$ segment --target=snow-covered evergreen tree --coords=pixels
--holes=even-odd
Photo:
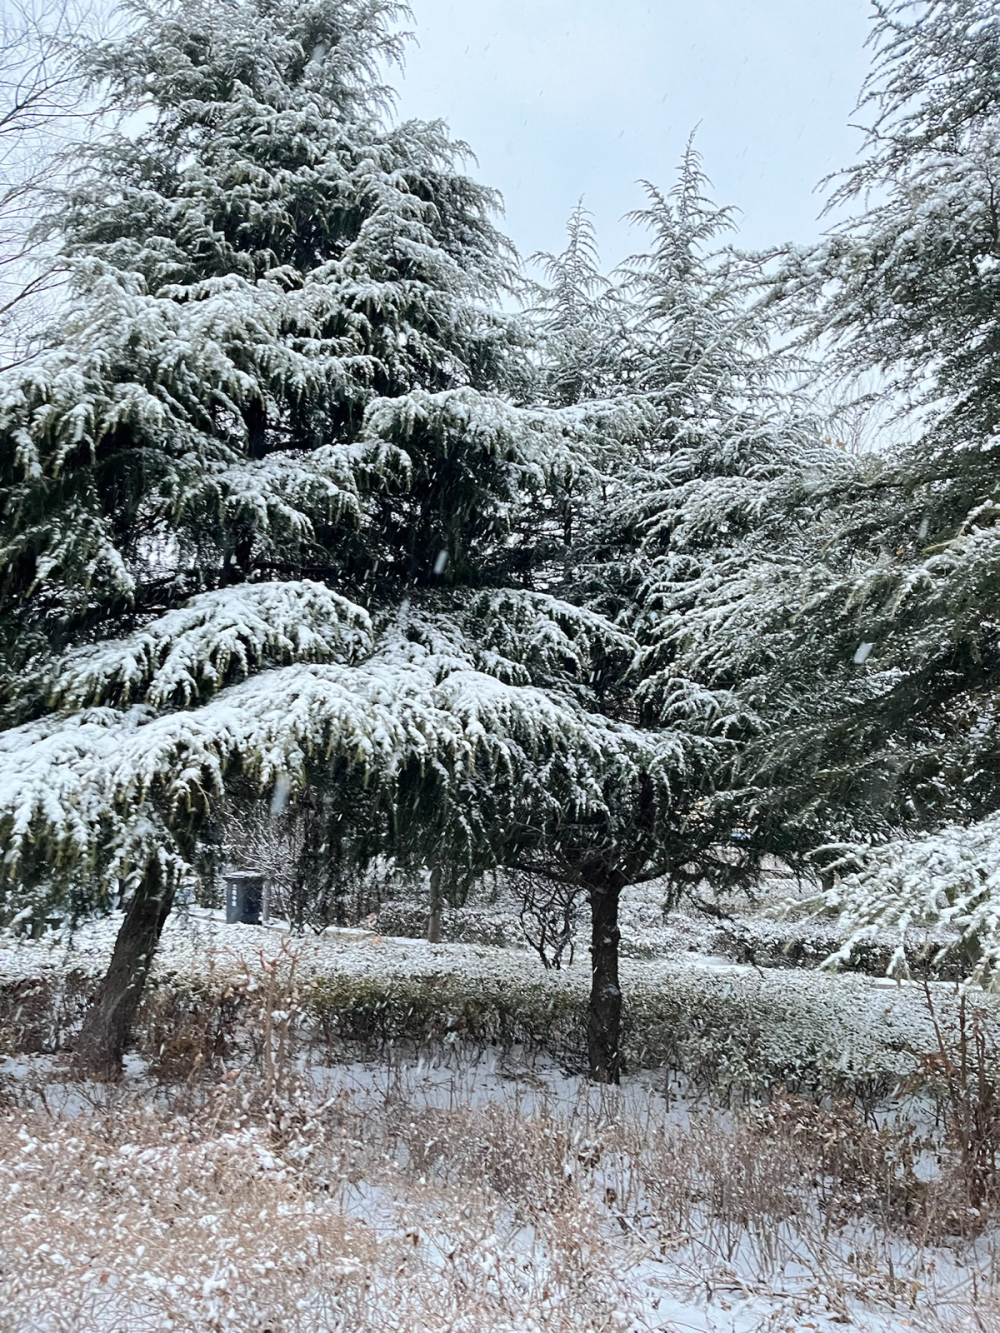
[[[541,269],[544,280],[536,285],[531,313],[542,331],[544,347],[542,395],[554,405],[568,406],[620,397],[627,381],[630,340],[628,333],[629,307],[621,301],[621,293],[612,280],[601,272],[597,239],[592,217],[580,201],[567,222],[566,246],[559,255],[538,251],[530,260]]]
[[[689,627],[712,632],[703,655],[721,671],[746,668],[749,644],[766,649],[741,691],[744,702],[765,701],[773,724],[755,756],[757,782],[781,835],[843,882],[834,885],[826,905],[840,907],[859,930],[941,916],[962,924],[965,948],[983,947],[987,973],[996,959],[993,827],[1000,797],[996,773],[998,678],[996,476],[997,225],[995,204],[1000,118],[1000,23],[992,0],[902,1],[880,6],[872,36],[877,60],[861,102],[872,121],[862,162],[843,177],[833,201],[861,209],[818,245],[786,256],[771,296],[789,322],[818,344],[829,377],[847,379],[878,371],[901,410],[896,432],[867,456],[823,460],[781,481],[772,549],[700,601]]]
[[[654,829],[682,774],[700,761],[700,739],[638,724],[602,685],[602,663],[628,661],[636,647],[628,633],[587,608],[556,598],[533,536],[573,478],[596,473],[588,412],[527,402],[535,378],[519,322],[495,312],[513,257],[490,220],[495,198],[456,169],[460,151],[440,125],[389,124],[379,62],[399,55],[398,6],[386,0],[183,0],[169,8],[141,7],[127,40],[94,47],[87,63],[113,105],[147,127],[89,152],[57,223],[76,284],[56,347],[0,386],[0,617],[7,649],[0,742],[0,820],[7,915],[106,907],[122,888],[127,909],[112,962],[85,1023],[78,1056],[94,1069],[116,1070],[161,928],[178,890],[195,886],[203,852],[222,839],[227,807],[257,793],[276,808],[306,792],[329,821],[327,842],[356,864],[385,855],[466,875],[547,850],[600,895],[648,857],[631,849],[631,829]],[[595,1077],[618,1077],[617,952],[596,978],[591,1063]]]
[[[608,995],[617,993],[617,905],[621,888],[640,879],[668,877],[675,893],[710,878],[723,887],[755,878],[762,854],[775,846],[774,829],[746,819],[746,805],[721,800],[720,788],[736,785],[738,760],[774,714],[741,700],[736,687],[755,671],[750,661],[722,672],[710,659],[714,632],[709,602],[735,578],[747,581],[776,537],[787,560],[794,558],[787,532],[790,483],[803,490],[836,471],[842,457],[823,437],[792,391],[795,363],[772,352],[770,316],[752,301],[760,267],[718,243],[731,218],[707,199],[699,158],[689,144],[676,188],[667,195],[649,187],[649,207],[633,217],[653,234],[650,252],[636,256],[606,285],[597,271],[591,234],[579,212],[571,221],[567,251],[545,259],[550,286],[537,312],[549,333],[543,382],[554,400],[576,401],[594,425],[615,423],[603,437],[598,476],[566,499],[569,516],[560,562],[549,565],[548,576],[566,599],[615,626],[634,647],[633,657],[608,657],[597,663],[594,690],[606,715],[628,721],[642,736],[684,739],[688,761],[678,758],[668,796],[620,785],[599,821],[580,821],[522,851],[517,868],[587,891],[593,916],[592,955],[596,974],[609,977]],[[783,628],[771,593],[768,625],[751,625],[747,656],[767,655],[767,634]],[[615,348],[600,376],[587,377],[604,347]],[[602,397],[579,403],[587,391]]]
[[[836,494],[844,469],[843,453],[828,443],[797,387],[801,366],[789,353],[774,351],[774,317],[757,299],[762,262],[724,244],[733,216],[711,202],[698,155],[689,143],[675,188],[666,194],[649,186],[649,206],[632,216],[651,235],[651,248],[629,261],[620,274],[619,303],[629,306],[627,380],[621,387],[639,426],[631,445],[618,451],[601,495],[585,522],[574,568],[575,595],[634,633],[641,649],[630,677],[633,710],[645,721],[715,736],[719,764],[676,805],[674,825],[663,865],[678,886],[711,877],[721,885],[754,875],[763,853],[792,848],[774,802],[746,790],[748,748],[787,716],[790,699],[772,692],[771,667],[785,649],[803,575],[818,551],[816,496]],[[740,787],[739,799],[721,793]]]
[[[925,839],[872,852],[857,847],[843,868],[851,887],[837,898],[857,925],[943,916],[961,923],[967,949],[980,950],[984,976],[996,966],[995,813],[1000,804],[996,764],[1000,641],[997,634],[1000,554],[996,522],[997,359],[1000,337],[997,275],[1000,251],[995,189],[1000,160],[1000,17],[989,0],[941,0],[927,5],[893,4],[885,8],[876,27],[878,58],[863,101],[875,114],[866,157],[845,179],[838,197],[856,201],[874,187],[883,201],[835,233],[824,250],[791,267],[787,286],[798,299],[815,297],[818,325],[836,336],[844,366],[878,365],[919,413],[914,444],[884,461],[869,495],[856,495],[853,524],[867,542],[866,561],[851,585],[852,606],[871,646],[869,662],[888,679],[881,702],[882,752],[892,749],[900,831],[931,830]]]

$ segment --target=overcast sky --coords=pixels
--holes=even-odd
[[[867,0],[411,0],[417,44],[410,47],[399,105],[401,115],[446,119],[455,135],[468,141],[480,161],[474,173],[504,193],[507,230],[522,251],[562,249],[563,223],[581,194],[597,220],[603,258],[610,266],[638,246],[620,217],[641,202],[640,177],[669,188],[688,133],[698,124],[697,142],[718,201],[742,208],[742,241],[749,246],[813,239],[823,228],[817,217],[823,199],[813,191],[822,176],[852,161],[861,138],[847,126],[870,59],[864,44],[870,24]]]

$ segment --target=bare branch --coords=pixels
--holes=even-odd
[[[65,174],[70,149],[86,137],[96,118],[76,61],[81,35],[96,28],[98,12],[85,0],[0,0],[0,361],[5,367],[27,359],[56,306],[66,274],[37,225],[44,214],[47,199]]]

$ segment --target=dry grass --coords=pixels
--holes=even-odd
[[[320,1333],[325,1330],[500,1333],[504,1330],[643,1330],[683,1328],[677,1310],[697,1311],[721,1330],[732,1328],[727,1311],[736,1301],[745,1319],[737,1328],[797,1329],[820,1317],[865,1324],[866,1311],[882,1312],[871,1328],[944,1327],[997,1330],[994,1276],[981,1237],[976,1265],[962,1270],[950,1251],[929,1244],[946,1236],[949,1206],[915,1171],[912,1134],[868,1126],[846,1107],[827,1111],[789,1097],[739,1118],[706,1111],[677,1119],[655,1095],[597,1094],[581,1085],[569,1100],[526,1076],[506,1094],[496,1077],[479,1099],[469,1069],[430,1085],[428,1070],[332,1070],[328,1085],[288,1070],[281,1084],[251,1072],[163,1087],[82,1090],[58,1083],[10,1086],[0,1121],[0,1329],[5,1333],[163,1333]]]
[[[627,1287],[633,1258],[603,1234],[597,1209],[562,1171],[563,1135],[539,1120],[518,1124],[496,1112],[445,1112],[435,1125],[397,1105],[359,1111],[346,1096],[327,1103],[276,1101],[235,1078],[214,1088],[195,1111],[107,1092],[69,1117],[26,1106],[9,1106],[0,1120],[0,1203],[3,1219],[0,1329],[52,1333],[86,1330],[295,1331],[318,1330],[647,1328]]]

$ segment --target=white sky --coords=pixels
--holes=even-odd
[[[417,45],[411,44],[398,108],[400,115],[447,119],[453,133],[468,142],[480,160],[474,174],[503,191],[507,230],[523,253],[562,249],[564,222],[581,194],[596,218],[603,259],[609,267],[642,244],[620,217],[641,203],[640,177],[669,189],[686,137],[700,123],[696,141],[719,203],[736,204],[743,211],[741,241],[748,246],[813,239],[823,229],[817,218],[823,199],[813,190],[823,176],[853,160],[861,137],[847,126],[870,59],[864,44],[869,28],[869,0],[411,0]]]

